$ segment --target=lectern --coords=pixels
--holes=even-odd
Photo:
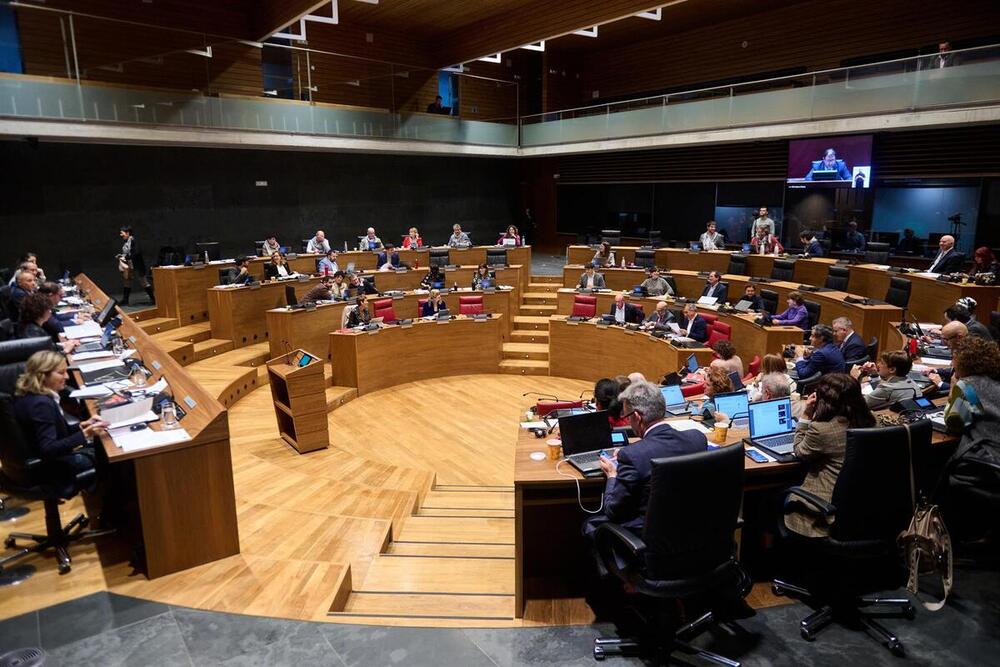
[[[281,437],[301,454],[327,447],[329,441],[323,363],[319,357],[299,349],[267,362],[272,397]]]

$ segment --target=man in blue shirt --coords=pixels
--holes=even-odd
[[[823,257],[823,252],[822,245],[812,233],[803,231],[799,234],[800,241],[804,248],[804,253],[814,257]]]
[[[845,365],[844,357],[835,341],[834,331],[830,326],[821,324],[813,327],[810,342],[814,349],[795,363],[795,368],[798,378],[802,379],[810,377],[817,373],[823,374],[830,373],[843,373]]]
[[[843,245],[843,249],[847,251],[851,251],[864,252],[866,245],[866,241],[864,235],[858,231],[858,223],[853,220],[848,223],[848,228]]]

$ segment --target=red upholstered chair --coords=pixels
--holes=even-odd
[[[704,393],[705,389],[705,382],[703,381],[696,384],[682,385],[682,395],[687,398],[688,397],[699,395]]]
[[[715,343],[721,340],[729,340],[731,336],[731,325],[717,321],[712,323],[708,340],[706,344],[707,347],[714,348]]]
[[[418,299],[417,306],[417,317],[422,317],[423,308],[424,304],[429,300],[427,299]]]
[[[755,355],[748,368],[748,373],[751,377],[755,377],[760,371],[762,360],[759,355]]]
[[[591,318],[596,315],[597,301],[597,297],[586,295],[575,295],[574,300],[573,307],[571,315],[579,317]]]
[[[485,312],[482,295],[478,295],[474,296],[459,296],[459,314],[466,315],[480,314]]]
[[[698,313],[708,322],[709,328],[716,323],[718,319],[718,315],[698,311],[700,312]]]
[[[372,305],[373,313],[373,318],[383,317],[385,321],[393,321],[397,320],[396,316],[394,312],[393,301],[390,297],[386,299],[382,299],[374,300]]]

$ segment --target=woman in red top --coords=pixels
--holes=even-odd
[[[506,233],[500,236],[496,245],[504,245],[506,239],[513,239],[515,246],[521,246],[521,239],[516,226],[510,225],[507,229]]]
[[[624,390],[615,380],[604,378],[596,383],[594,390],[594,399],[597,409],[607,411],[609,422],[612,428],[625,426],[629,426],[629,419],[622,416],[622,405],[618,399],[619,394]]]
[[[418,248],[423,247],[422,239],[419,235],[417,228],[411,227],[407,236],[403,240],[403,248]]]

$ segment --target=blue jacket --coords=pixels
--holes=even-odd
[[[380,268],[389,261],[390,261],[387,257],[387,252],[379,253],[377,261],[377,268]],[[391,262],[392,266],[396,267],[400,267],[400,259],[398,253],[393,252],[391,258]]]
[[[850,171],[842,159],[837,159],[834,167],[837,172],[837,178],[840,180],[851,180],[852,176]],[[825,167],[822,160],[818,160],[812,161],[810,170],[809,171],[804,178],[804,180],[811,181],[813,180],[813,172],[825,170]]]
[[[844,356],[836,344],[831,343],[814,350],[809,357],[796,362],[795,367],[798,377],[802,379],[810,377],[818,372],[822,374],[844,372],[845,364]]]
[[[805,253],[815,257],[823,257],[823,250],[822,246],[818,240],[814,240],[807,245],[805,249]]]
[[[26,439],[34,447],[39,458],[50,459],[67,454],[77,447],[87,444],[86,438],[77,424],[70,426],[53,398],[47,395],[27,394],[16,398],[14,405],[15,415]]]
[[[603,511],[609,521],[623,525],[638,533],[642,529],[649,498],[649,483],[651,475],[651,463],[653,459],[706,451],[707,443],[705,435],[696,431],[678,431],[666,425],[657,425],[639,441],[621,448],[618,453],[617,477],[609,478],[606,483]]]
[[[439,302],[437,310],[435,310],[430,298],[422,304],[421,311],[421,316],[425,317],[435,315],[436,312],[448,309],[443,299]]]
[[[840,347],[841,354],[845,360],[856,360],[862,358],[867,358],[867,347],[860,335],[853,331]]]
[[[707,321],[699,315],[696,315],[690,332],[689,337],[702,343],[706,342],[708,338]],[[689,322],[686,317],[682,316],[678,325],[682,331],[683,336],[687,328]]]

